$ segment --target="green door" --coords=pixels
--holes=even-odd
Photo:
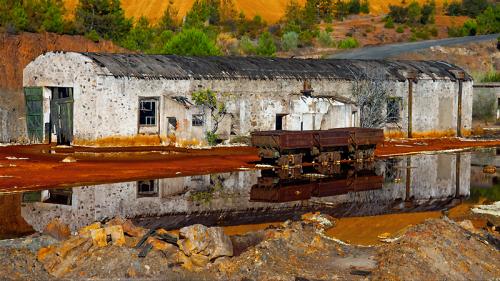
[[[51,88],[52,92],[51,109],[51,123],[53,124],[55,132],[57,136],[57,144],[70,145],[73,139],[73,89],[71,88],[53,87],[55,88]]]
[[[26,118],[28,137],[31,142],[36,143],[43,143],[43,133],[44,129],[43,118],[43,101],[42,88],[38,87],[30,87],[28,88],[24,88],[25,99],[26,105]]]

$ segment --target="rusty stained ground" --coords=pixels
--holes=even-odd
[[[51,147],[47,145],[32,145],[28,146],[10,146],[0,147],[0,193],[11,193],[23,191],[57,187],[116,182],[122,181],[172,177],[233,171],[243,168],[255,168],[255,162],[259,160],[256,149],[251,147],[222,147],[210,149],[184,149],[160,147],[127,148],[128,152],[123,152],[123,148],[103,148],[99,149],[83,148],[62,149],[57,153],[50,153]],[[390,140],[379,146],[376,151],[376,157],[383,157],[428,151],[437,151],[478,147],[495,147],[500,146],[500,140],[488,141],[474,141],[451,138],[439,139]],[[64,163],[60,161],[68,156],[74,157],[78,162],[72,163]]]

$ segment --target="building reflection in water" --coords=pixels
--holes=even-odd
[[[320,169],[306,168],[299,170],[256,170],[196,176],[116,183],[28,193],[24,193],[21,211],[23,218],[39,232],[51,219],[58,217],[74,230],[90,223],[118,216],[134,219],[138,223],[149,227],[159,225],[168,228],[175,228],[194,223],[230,225],[276,221],[299,217],[303,213],[311,211],[321,211],[337,217],[378,215],[383,214],[447,209],[459,203],[461,198],[469,196],[471,157],[470,153],[452,154],[420,155],[388,159],[366,165],[334,167],[324,167]]]

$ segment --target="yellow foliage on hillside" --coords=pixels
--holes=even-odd
[[[256,15],[260,15],[265,20],[269,23],[273,23],[277,21],[283,16],[286,7],[290,0],[234,0],[237,11],[242,11],[250,18]],[[153,22],[157,22],[161,17],[169,2],[166,0],[121,0],[122,7],[124,8],[126,16],[137,18],[145,16]],[[370,6],[370,10],[372,14],[379,15],[387,12],[389,4],[396,5],[400,5],[402,0],[369,0]],[[192,5],[195,0],[174,0],[174,4],[179,11],[179,16],[185,15]],[[73,11],[79,0],[64,0],[66,6],[69,11]],[[438,7],[442,6],[444,0],[436,0]],[[298,3],[304,4],[306,0],[298,0]],[[420,3],[425,3],[427,0],[416,0]],[[408,3],[411,1],[405,1]]]

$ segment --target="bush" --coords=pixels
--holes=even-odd
[[[218,134],[214,133],[210,131],[206,132],[206,138],[208,145],[213,146],[217,145],[219,138]]]
[[[408,22],[412,24],[415,24],[420,22],[421,17],[421,13],[422,11],[420,5],[415,1],[414,1],[410,3],[407,8],[408,10]]]
[[[436,5],[434,1],[434,0],[431,1],[426,3],[422,6],[421,12],[420,23],[425,25],[426,24],[430,24],[435,23],[435,15]]]
[[[282,46],[283,50],[287,51],[295,49],[298,47],[299,40],[299,36],[296,32],[292,31],[285,33],[282,37]]]
[[[389,12],[388,17],[391,17],[395,23],[407,23],[408,21],[408,8],[400,6],[393,5],[389,5]]]
[[[85,34],[85,37],[90,40],[94,42],[99,42],[100,38],[99,34],[94,30],[91,30]]]
[[[163,52],[169,54],[185,55],[190,56],[216,56],[221,55],[220,51],[213,40],[210,40],[208,36],[202,31],[198,29],[185,29],[181,32],[175,35],[164,47]]]
[[[251,39],[247,36],[246,35],[242,37],[241,38],[239,42],[239,47],[242,52],[247,55],[254,55],[256,51],[256,49],[255,45]]]
[[[398,26],[396,30],[397,33],[403,33],[404,32],[404,28],[402,26]]]
[[[360,12],[365,14],[369,14],[369,4],[368,0],[363,0],[361,4],[360,11]]]
[[[260,56],[274,56],[276,51],[276,46],[273,39],[271,34],[268,32],[264,32],[259,38],[256,50],[256,54]]]
[[[480,78],[480,82],[484,83],[489,82],[500,82],[500,72],[492,71],[487,73],[483,76]]]
[[[329,26],[328,25],[325,29],[326,32],[329,33],[333,32],[333,27]]]
[[[386,19],[384,26],[386,28],[390,29],[394,28],[395,24],[394,26],[394,21],[392,17],[390,16],[389,15]]]
[[[425,28],[418,28],[414,33],[415,37],[419,39],[426,40],[430,39],[430,32]]]
[[[333,40],[330,33],[329,33],[325,31],[321,31],[319,34],[318,38],[318,42],[319,42],[321,46],[326,47],[331,47],[333,44]]]
[[[314,35],[311,31],[307,30],[306,31],[302,31],[299,35],[299,38],[300,44],[302,47],[307,46],[312,46],[313,41],[314,37]]]
[[[429,29],[430,34],[434,37],[437,37],[438,35],[438,31],[436,27],[433,27]]]
[[[463,11],[462,9],[462,5],[461,3],[457,1],[453,1],[445,7],[445,11],[446,15],[451,16],[459,16],[465,13]]]
[[[338,43],[338,48],[343,49],[348,49],[355,48],[359,46],[359,42],[354,38],[353,37],[349,37],[343,40],[340,40]]]
[[[492,34],[500,32],[500,5],[495,5],[495,7],[489,7],[480,14],[477,18],[477,33],[482,34]]]
[[[130,50],[142,51],[146,51],[150,49],[155,36],[153,28],[150,26],[149,22],[146,17],[141,17],[132,29],[121,43],[122,46]]]

